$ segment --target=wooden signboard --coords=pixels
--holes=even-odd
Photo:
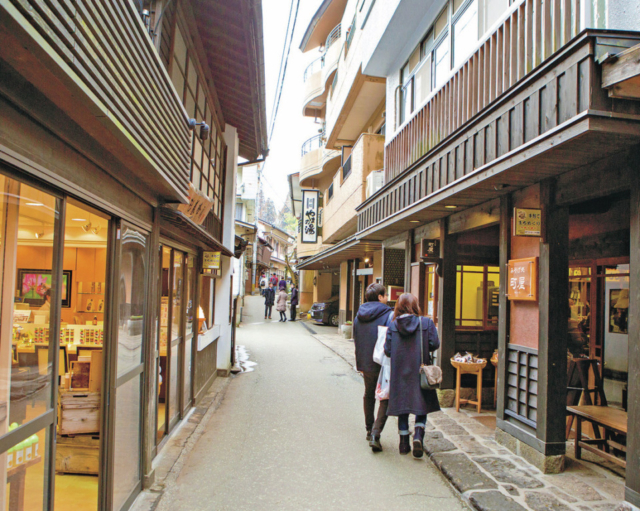
[[[538,257],[528,258],[509,260],[508,265],[508,287],[507,296],[509,300],[537,301],[538,281]]]
[[[208,269],[220,269],[220,263],[221,251],[214,252],[210,251],[204,251],[203,254],[203,268]]]
[[[428,258],[440,258],[440,239],[422,239],[422,247],[423,257]]]

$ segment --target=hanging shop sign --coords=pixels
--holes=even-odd
[[[196,189],[190,183],[189,190],[189,204],[182,204],[178,206],[178,210],[190,219],[194,223],[197,225],[201,225],[212,208],[213,206],[213,201],[204,194]]]
[[[203,269],[220,269],[220,262],[221,252],[219,251],[215,252],[209,251],[205,251],[203,254]]]
[[[514,208],[514,236],[522,236],[541,237],[541,228],[542,213],[540,209],[530,209]]]
[[[373,275],[373,268],[365,268],[361,269],[357,269],[356,271],[356,275],[359,276],[369,275]]]
[[[440,257],[440,239],[423,239],[422,242],[423,257],[436,258]]]
[[[302,190],[302,228],[301,239],[302,243],[317,243],[318,237],[318,225],[319,191],[315,190]]]
[[[509,300],[533,301],[537,301],[538,275],[538,257],[528,258],[509,260],[507,267],[508,273],[508,285],[507,296]]]

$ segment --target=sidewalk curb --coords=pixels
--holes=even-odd
[[[136,499],[130,509],[134,511],[153,511],[158,509],[165,496],[176,481],[189,455],[198,441],[204,433],[208,424],[224,399],[227,390],[234,376],[216,378],[207,394],[197,406],[188,414],[153,463],[156,474],[156,480],[153,486],[142,491]]]

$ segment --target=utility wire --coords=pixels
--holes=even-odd
[[[271,113],[271,117],[269,125],[269,141],[271,137],[271,132],[273,128],[274,122],[274,113],[276,108],[276,104],[278,95],[277,92],[280,85],[280,81],[282,76],[282,72],[284,65],[285,58],[285,54],[287,49],[287,42],[289,35],[289,31],[293,10],[294,0],[291,0],[289,15],[283,43],[283,47],[279,66],[279,70],[276,83],[276,87],[274,93],[272,108]]]
[[[281,79],[278,85],[279,87],[276,92],[277,99],[273,113],[269,136],[269,143],[270,143],[275,127],[282,92],[286,76],[287,65],[296,24],[299,8],[300,0],[296,0],[296,8],[291,31],[289,37],[289,43],[284,45],[287,49]],[[284,54],[284,47],[283,49],[283,56]],[[293,0],[292,1],[292,8],[293,6]]]

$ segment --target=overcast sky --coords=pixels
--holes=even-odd
[[[282,206],[288,195],[287,175],[299,170],[301,147],[304,141],[318,133],[319,126],[310,119],[302,117],[303,75],[306,66],[320,55],[316,49],[303,54],[299,49],[302,37],[310,21],[322,0],[300,0],[298,16],[288,62],[285,82],[281,97],[275,129],[270,144],[270,152],[265,164],[263,177],[265,194],[273,199],[278,209]],[[263,0],[264,34],[267,122],[271,120],[274,97],[287,25],[291,0]]]

